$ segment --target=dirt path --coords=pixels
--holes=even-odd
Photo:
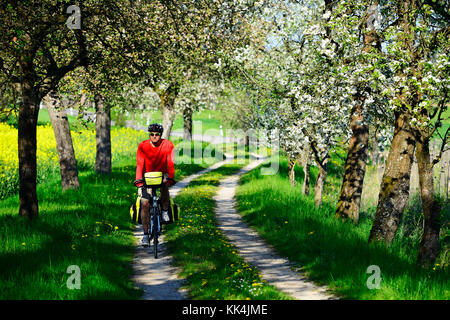
[[[264,242],[255,231],[250,228],[243,222],[241,217],[235,210],[236,202],[234,198],[240,175],[250,171],[255,168],[265,160],[263,159],[252,162],[237,173],[221,181],[218,192],[214,199],[216,202],[216,211],[219,227],[237,248],[241,256],[250,264],[258,268],[261,272],[262,278],[272,285],[296,299],[309,300],[336,299],[326,292],[326,288],[317,286],[308,280],[302,274],[292,270],[289,261],[278,256],[273,249]]]
[[[273,249],[262,240],[257,233],[245,224],[235,209],[236,203],[234,197],[240,176],[256,167],[265,160],[261,159],[253,162],[245,167],[235,174],[221,181],[218,192],[214,199],[216,203],[216,211],[219,227],[238,249],[241,256],[250,264],[261,270],[262,278],[272,285],[296,299],[307,300],[336,299],[326,292],[326,288],[316,286],[301,274],[292,270],[289,261],[278,256]],[[144,292],[142,298],[148,300],[177,300],[186,299],[187,292],[181,289],[184,280],[177,277],[179,270],[172,265],[172,257],[168,255],[163,235],[161,240],[159,258],[154,260],[152,247],[145,248],[139,245],[142,234],[142,225],[137,225],[134,234],[138,241],[133,266],[134,272],[132,278],[136,286],[142,288]],[[182,180],[170,190],[171,197],[174,197],[192,181],[204,174],[220,167],[232,159],[228,158]]]
[[[181,289],[184,280],[177,277],[178,269],[172,265],[172,260],[171,256],[167,254],[166,244],[164,240],[164,235],[160,238],[161,242],[159,246],[162,252],[159,252],[158,259],[154,259],[153,254],[153,247],[141,247],[140,242],[143,235],[142,226],[137,224],[134,234],[138,241],[133,264],[134,273],[131,277],[137,287],[144,289],[142,299],[149,300],[178,300],[186,298],[186,292]],[[231,159],[226,159],[211,166],[178,182],[170,190],[170,195],[173,198],[193,180],[206,173],[216,169],[227,163]]]

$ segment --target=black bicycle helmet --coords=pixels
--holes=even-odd
[[[163,133],[163,127],[162,125],[157,123],[152,123],[154,124],[150,124],[148,128],[148,132],[158,132]]]

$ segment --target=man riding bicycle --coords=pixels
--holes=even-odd
[[[157,171],[162,172],[164,178],[161,187],[161,196],[162,216],[163,220],[168,220],[168,212],[170,199],[169,196],[169,186],[173,185],[175,172],[174,165],[174,147],[172,142],[166,139],[161,138],[163,131],[163,126],[159,124],[155,123],[149,125],[148,129],[149,135],[149,139],[141,142],[138,147],[137,154],[136,180],[142,179],[145,172],[150,172]],[[149,222],[149,209],[151,196],[142,183],[137,185],[138,189],[138,193],[141,198],[142,213],[142,221],[144,232],[144,236],[142,239],[142,245],[148,245],[149,239],[149,232],[148,228]]]

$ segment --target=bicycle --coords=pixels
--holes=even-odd
[[[158,237],[161,233],[161,215],[162,209],[157,194],[157,190],[161,187],[163,179],[162,172],[146,172],[143,179],[139,179],[134,181],[133,183],[137,188],[137,184],[143,183],[143,187],[149,189],[150,187],[152,191],[151,196],[150,210],[149,215],[150,215],[149,224],[148,228],[150,237],[149,238],[149,246],[151,241],[153,238],[154,250],[154,256],[156,260],[158,257]]]

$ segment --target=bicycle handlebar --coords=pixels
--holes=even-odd
[[[148,187],[145,184],[145,179],[141,178],[143,179],[138,179],[133,181],[133,185],[137,187],[137,184],[142,182],[144,187]],[[172,186],[176,184],[176,181],[174,179],[170,178],[167,177],[166,180],[170,180],[173,181],[173,182]]]

